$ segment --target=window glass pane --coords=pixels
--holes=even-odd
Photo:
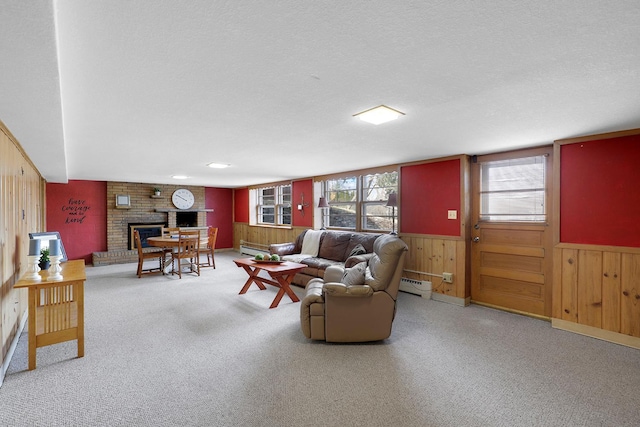
[[[291,185],[285,185],[287,186],[282,186],[279,188],[280,192],[280,203],[285,204],[290,204],[291,202]]]
[[[275,208],[273,207],[269,207],[261,206],[260,209],[259,222],[272,224],[275,223]]]
[[[279,210],[280,217],[281,219],[279,224],[283,224],[290,225],[292,216],[291,214],[292,210],[291,211],[291,206],[281,206]]]
[[[356,177],[349,177],[349,178],[330,180],[326,181],[326,195],[328,203],[337,202],[355,202],[357,199],[357,181]]]
[[[329,226],[331,227],[356,229],[356,204],[337,204],[331,206],[329,210]]]
[[[262,205],[275,205],[275,188],[263,188],[265,189],[261,189],[260,196],[259,204]]]
[[[368,203],[363,206],[363,228],[367,230],[392,230],[392,215],[391,208],[382,203]]]
[[[388,199],[388,195],[392,192],[397,191],[397,172],[388,173],[367,175],[362,177],[362,188],[363,192],[362,199],[364,201],[379,201]]]
[[[505,221],[546,221],[545,194],[545,173],[546,159],[543,155],[525,158],[489,162],[481,164],[480,219],[484,220]]]

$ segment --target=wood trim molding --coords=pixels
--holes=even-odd
[[[370,174],[378,174],[382,173],[399,172],[400,165],[396,164],[386,165],[381,166],[357,170],[340,172],[339,173],[316,176],[313,177],[313,181],[316,182],[324,181],[328,179],[334,179],[345,178]]]
[[[599,245],[568,243],[559,243],[554,246],[554,248],[559,249],[575,249],[579,250],[600,251],[606,252],[621,253],[640,254],[640,248],[636,247],[611,246]]]
[[[637,129],[632,129],[620,131],[597,134],[583,136],[563,139],[556,140],[555,143],[560,145],[592,141],[615,138],[640,134],[640,128],[635,128]]]
[[[552,318],[552,326],[553,328],[567,331],[606,341],[638,349],[640,349],[640,338],[614,332],[590,326],[580,324],[561,319]]]

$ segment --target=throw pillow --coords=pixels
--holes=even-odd
[[[341,282],[348,286],[361,285],[365,284],[365,274],[367,263],[365,262],[361,262],[353,267],[348,269],[343,276]]]
[[[352,250],[349,255],[349,257],[354,256],[365,254],[366,252],[365,248],[360,244],[357,244]]]

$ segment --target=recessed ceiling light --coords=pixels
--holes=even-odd
[[[397,119],[399,117],[405,114],[397,110],[391,108],[384,105],[378,106],[353,115],[359,118],[363,121],[376,125],[380,124]]]
[[[172,178],[175,179],[183,180],[188,178],[188,176],[184,175],[173,175]]]
[[[213,168],[223,169],[224,168],[230,167],[230,164],[228,164],[212,162],[207,165],[208,167]]]

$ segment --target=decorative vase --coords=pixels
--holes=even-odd
[[[50,261],[43,261],[38,264],[41,270],[47,270],[50,266]]]

